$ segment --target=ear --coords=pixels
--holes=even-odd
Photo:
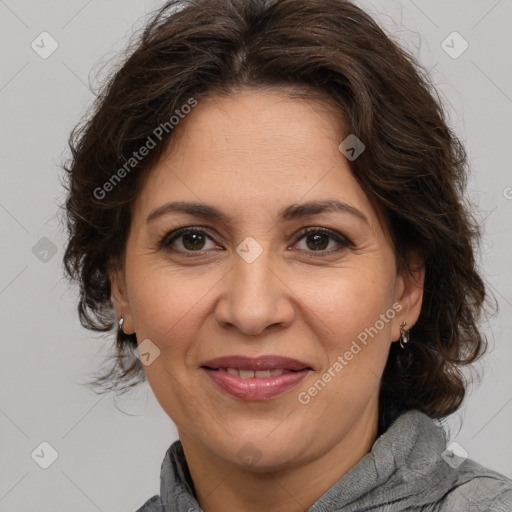
[[[111,291],[117,320],[124,319],[122,329],[125,334],[135,334],[129,298],[127,289],[124,269],[120,268],[117,268],[109,272],[111,284]]]
[[[423,296],[423,292],[425,273],[425,267],[419,252],[414,250],[409,253],[407,258],[411,272],[404,270],[397,276],[397,281],[395,291],[395,303],[399,303],[403,308],[397,313],[393,327],[393,341],[397,341],[400,336],[400,323],[406,322],[405,330],[411,329],[418,319],[420,315]]]

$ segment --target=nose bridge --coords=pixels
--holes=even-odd
[[[271,272],[272,264],[272,258],[270,246],[270,242],[259,241],[252,237],[247,237],[237,246],[236,251],[238,258],[235,257],[235,264],[234,271],[236,275],[235,286],[238,284],[247,291],[253,290],[258,293],[265,289],[269,293],[273,287],[271,281],[271,276],[276,276]]]
[[[218,307],[217,318],[221,323],[227,323],[235,325],[243,332],[254,335],[258,334],[268,326],[279,323],[286,324],[290,322],[293,314],[293,308],[283,292],[284,285],[279,278],[277,266],[270,247],[270,242],[259,241],[252,237],[246,237],[236,248],[233,266],[228,279],[224,299]]]

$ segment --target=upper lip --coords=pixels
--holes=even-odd
[[[306,363],[295,359],[274,355],[267,355],[254,358],[243,356],[231,355],[233,356],[226,356],[213,359],[201,363],[200,367],[207,367],[212,369],[227,368],[231,368],[254,371],[271,369],[298,370],[308,369],[312,368]]]

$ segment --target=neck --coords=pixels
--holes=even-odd
[[[370,451],[377,436],[377,407],[373,406],[368,408],[342,439],[333,446],[329,446],[323,454],[306,462],[275,471],[263,472],[255,472],[218,458],[215,454],[194,442],[191,438],[179,431],[181,441],[195,488],[199,503],[204,512],[227,512],[239,510],[250,512],[260,512],[265,509],[274,512],[295,512],[307,510],[315,502]]]

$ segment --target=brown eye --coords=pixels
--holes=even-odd
[[[328,253],[336,252],[341,249],[336,249],[336,244],[345,248],[351,246],[351,242],[344,237],[333,231],[323,228],[314,228],[303,232],[298,241],[304,240],[306,248],[305,251],[310,252]],[[336,242],[334,250],[326,250],[331,242],[332,241]]]
[[[315,250],[322,249],[326,249],[329,244],[329,236],[322,233],[317,233],[315,234],[308,234],[305,238],[307,241],[308,248]]]
[[[173,250],[179,252],[200,252],[209,248],[205,246],[209,238],[213,242],[212,237],[207,234],[204,230],[193,228],[182,228],[166,235],[161,241],[159,245],[159,249],[164,249]]]
[[[205,243],[205,238],[203,234],[197,233],[189,233],[187,234],[181,235],[182,241],[183,246],[188,250],[202,250]]]
[[[214,242],[212,236],[206,233],[204,229],[190,227],[192,228],[181,228],[166,235],[159,243],[159,249],[164,249],[175,252],[182,253],[188,256],[200,256],[202,252],[212,248],[219,248]],[[308,253],[318,253],[318,256],[338,252],[343,249],[353,245],[350,241],[336,232],[325,228],[311,228],[302,232],[296,243],[304,240],[306,246],[298,250]],[[212,242],[213,247],[206,247],[208,240]],[[335,246],[328,250],[329,246],[333,241]]]

